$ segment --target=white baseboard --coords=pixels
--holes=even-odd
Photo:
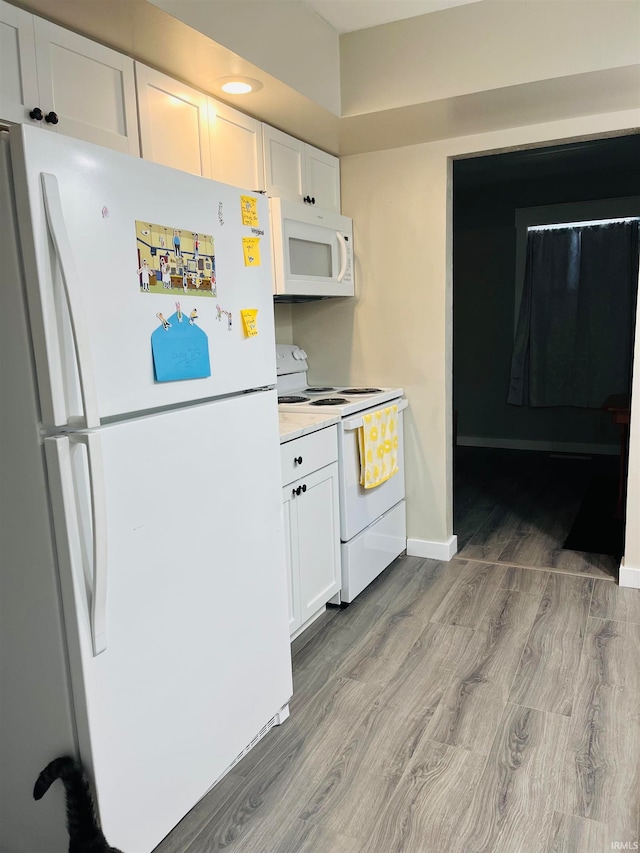
[[[619,586],[640,589],[640,568],[629,567],[624,565],[624,557],[619,569]]]
[[[457,435],[457,445],[466,446],[539,451],[565,453],[616,455],[620,453],[619,445],[598,444],[571,442],[547,441],[468,436]]]
[[[450,561],[457,551],[457,536],[453,535],[447,541],[432,541],[416,539],[407,539],[407,555],[444,561]]]

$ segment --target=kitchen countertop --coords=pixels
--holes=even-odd
[[[307,434],[311,433],[323,428],[336,424],[342,419],[338,416],[318,413],[319,414],[308,413],[279,412],[280,444],[284,443]]]

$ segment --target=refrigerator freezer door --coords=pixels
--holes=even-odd
[[[29,126],[11,128],[11,148],[31,325],[34,341],[44,426],[87,425],[82,401],[95,401],[99,420],[205,399],[275,384],[274,330],[267,198],[60,135],[44,134]],[[151,335],[176,314],[178,302],[185,329],[194,310],[196,327],[206,334],[211,376],[166,382],[155,382]],[[257,308],[257,336],[246,336],[240,311]],[[214,284],[195,288],[199,273],[212,273],[208,237],[213,238]],[[183,233],[179,257],[174,246],[174,228]],[[242,195],[255,199],[243,219]],[[79,365],[93,364],[85,373],[81,390]],[[150,252],[145,274],[141,252]],[[179,325],[176,317],[167,333],[173,335]],[[49,193],[48,216],[44,195]],[[148,291],[144,279],[152,281]]]
[[[91,633],[91,603],[94,578],[90,492],[85,466],[86,442],[63,436],[46,439],[60,571],[80,752],[95,781],[101,819],[108,842],[124,850],[149,852],[195,804],[292,695],[275,390],[269,390],[104,426],[93,435],[100,441],[103,462],[108,551],[106,577],[106,649],[95,656]]]

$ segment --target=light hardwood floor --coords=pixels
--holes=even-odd
[[[640,591],[622,589],[586,556],[581,564],[528,568],[502,561],[457,558],[447,563],[402,556],[346,609],[331,611],[311,640],[294,644],[294,689],[290,719],[269,734],[203,799],[157,849],[156,853],[432,853],[439,851],[463,853],[589,853],[634,848],[640,838]],[[519,547],[539,556],[543,549],[523,533],[535,538],[531,513],[520,512],[519,520],[505,512],[504,537],[495,517],[483,547],[512,542],[517,530]],[[469,533],[479,519],[491,517],[491,498],[477,492],[474,499],[460,486],[458,519]],[[555,553],[551,516],[540,528],[547,554]],[[467,539],[480,542],[482,521]],[[526,501],[512,492],[511,508]]]

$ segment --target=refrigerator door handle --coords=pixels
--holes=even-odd
[[[106,626],[107,582],[107,544],[105,488],[101,441],[98,433],[85,433],[72,435],[71,440],[81,442],[86,446],[89,472],[91,515],[93,535],[93,591],[91,605],[91,626],[93,653],[95,657],[105,650],[107,645]]]
[[[100,425],[89,336],[84,318],[81,290],[73,253],[67,230],[61,203],[58,181],[55,175],[42,172],[41,179],[46,216],[49,231],[60,265],[73,336],[86,428],[93,428]],[[44,316],[44,323],[55,322],[55,318]]]
[[[70,450],[72,442],[85,444],[87,452],[91,511],[93,568],[90,600],[87,604],[94,658],[106,649],[107,553],[106,520],[106,506],[100,437],[96,434],[75,434],[71,436],[47,437],[44,442],[53,493],[59,493],[61,500],[53,505],[59,554],[62,564],[69,565],[76,590],[85,590],[81,549],[80,516],[77,502],[79,498],[75,484]]]

